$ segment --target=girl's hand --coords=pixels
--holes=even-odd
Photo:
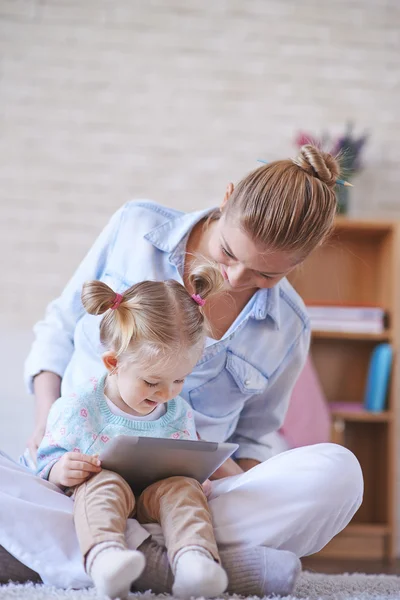
[[[49,477],[49,481],[59,486],[72,487],[79,485],[93,475],[101,471],[101,462],[97,455],[90,456],[76,452],[68,452],[63,455],[51,469]]]

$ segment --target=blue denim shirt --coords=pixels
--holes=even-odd
[[[271,455],[265,437],[282,425],[293,386],[303,366],[309,347],[310,332],[309,321],[302,301],[287,280],[283,279],[274,288],[258,290],[220,341],[208,338],[202,358],[186,381],[181,395],[194,407],[197,430],[203,439],[213,441],[234,441],[240,445],[235,457],[252,458],[263,462]],[[188,235],[195,224],[210,212],[203,211],[186,214],[148,201],[128,202],[115,213],[84,259],[60,296],[48,306],[44,320],[37,323],[34,329],[36,337],[25,365],[26,382],[32,391],[32,378],[41,371],[51,371],[62,377],[62,393],[67,394],[77,388],[91,376],[100,377],[104,370],[101,358],[102,351],[99,336],[99,325],[101,318],[86,314],[81,302],[82,285],[86,280],[100,279],[120,293],[135,283],[147,279],[159,280],[174,279],[182,283],[185,247]]]

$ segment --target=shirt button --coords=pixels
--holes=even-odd
[[[248,379],[246,379],[244,383],[246,387],[249,387],[251,383],[252,382]]]

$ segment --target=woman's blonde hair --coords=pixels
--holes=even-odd
[[[165,281],[143,281],[132,286],[119,296],[107,285],[100,281],[91,281],[84,284],[82,292],[82,303],[88,314],[97,315],[105,314],[100,325],[100,341],[106,349],[114,351],[117,356],[128,355],[132,358],[144,343],[154,358],[160,355],[166,356],[182,351],[182,348],[190,349],[203,343],[205,335],[206,322],[203,309],[180,283],[174,280]],[[189,277],[189,285],[200,302],[221,291],[224,284],[224,279],[219,269],[212,264],[204,264],[196,263]]]
[[[256,243],[267,247],[272,250],[295,252],[301,260],[326,239],[332,231],[336,209],[335,185],[340,171],[337,159],[311,145],[303,145],[296,159],[275,161],[257,169],[240,181],[230,198],[225,211],[227,217],[235,219],[243,230]]]

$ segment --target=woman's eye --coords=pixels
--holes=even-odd
[[[264,274],[260,274],[261,277],[268,280],[274,279],[274,277]]]
[[[185,379],[181,379],[179,380],[175,380],[175,381],[174,383],[179,385],[184,383]]]
[[[222,251],[227,257],[228,255],[228,257],[233,259],[234,258],[232,254],[225,248],[222,245],[221,247]]]
[[[155,383],[151,383],[145,380],[144,379],[144,383],[148,386],[151,387],[155,387],[159,384]]]

